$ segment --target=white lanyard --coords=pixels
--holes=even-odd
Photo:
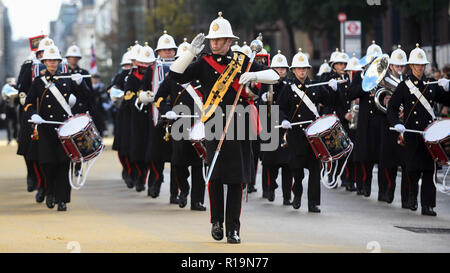
[[[57,88],[54,83],[52,83],[49,88],[49,89],[57,100],[61,106],[65,111],[68,115],[68,116],[72,116],[71,108],[68,104],[65,99]],[[41,79],[44,83],[47,88],[49,84],[45,77],[41,77]]]
[[[292,84],[291,87],[294,92],[303,100],[305,104],[314,115],[318,118],[320,117],[318,113],[317,109],[315,105],[306,94],[306,93],[301,90],[294,84]]]
[[[433,110],[427,99],[425,98],[416,86],[412,83],[410,79],[409,79],[405,81],[405,82],[409,89],[411,93],[415,95],[421,103],[431,116],[434,121],[436,118]]]

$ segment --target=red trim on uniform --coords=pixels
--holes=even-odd
[[[389,176],[389,173],[387,168],[385,168],[385,174],[388,181],[388,187],[390,190],[391,186],[391,180]]]
[[[39,171],[38,171],[36,162],[33,162],[33,168],[35,172],[38,182],[38,186],[40,189],[41,185],[41,178],[39,174]]]
[[[42,167],[40,164],[39,167],[41,171],[43,176],[45,190],[47,187],[47,182],[45,172],[44,172]]]
[[[126,166],[125,166],[121,157],[118,151],[117,153],[118,157],[123,169],[126,169]]]
[[[226,65],[222,65],[216,62],[212,56],[210,55],[206,55],[205,57],[204,55],[204,60],[215,70],[220,74],[222,74],[225,70],[227,66]],[[232,86],[237,92],[239,89],[239,79],[236,77],[233,82],[232,85]]]
[[[350,177],[349,169],[347,165],[345,166],[346,176],[345,175],[346,179],[349,179]]]
[[[135,162],[135,165],[138,172],[138,175],[142,177],[142,172],[138,164],[138,163]]]
[[[156,176],[155,181],[158,181],[160,176],[155,166],[153,160],[152,163],[152,169],[155,173]]]
[[[270,188],[271,181],[270,176],[269,168],[267,168],[267,177],[268,181],[267,182],[267,186]]]
[[[363,172],[363,182],[365,182],[367,178],[367,173],[366,171],[364,162],[361,162],[361,168]]]
[[[127,171],[129,176],[131,176],[131,169],[129,161],[127,156],[126,155],[125,159],[127,166],[128,170]]]

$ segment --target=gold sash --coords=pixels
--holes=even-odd
[[[232,60],[227,66],[214,85],[208,97],[206,102],[203,107],[202,112],[202,122],[206,122],[212,115],[225,95],[228,90],[230,86],[233,82],[238,72],[240,72],[242,67],[244,63],[245,58],[239,54],[240,53],[235,52]]]

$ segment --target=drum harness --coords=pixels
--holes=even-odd
[[[69,117],[73,116],[71,108],[64,98],[59,90],[54,83],[54,80],[50,83],[46,80],[44,76],[42,76],[41,79],[45,85],[46,89],[42,96],[46,93],[49,89],[61,106],[68,115]],[[73,162],[71,162],[68,175],[69,176],[69,180],[71,187],[77,190],[81,189],[81,188],[85,183],[89,172],[95,162],[99,158],[96,155],[88,165],[85,175],[82,181],[80,182],[82,174],[85,169],[84,160],[85,159],[81,158],[81,167],[79,175],[78,175],[76,184],[73,183],[72,178],[73,175],[72,170]],[[102,153],[104,146],[102,148],[98,155]],[[42,105],[42,98],[40,102]]]
[[[322,165],[321,172],[320,177],[321,175],[321,181],[326,188],[331,189],[337,185],[338,181],[336,178],[336,174],[338,167],[338,160],[336,160],[337,163],[333,173],[333,177],[332,181],[329,181],[329,176],[333,169],[333,163],[334,163],[333,159],[329,159],[329,160],[325,162],[321,161]],[[298,110],[300,108],[301,102],[305,101],[305,104],[308,108],[316,117],[316,119],[320,118],[317,109],[314,104],[304,91],[300,90],[295,84],[291,84],[291,89],[302,99],[296,110],[292,118],[294,118],[295,114]],[[339,178],[342,174],[353,149],[353,143],[351,143],[351,149],[347,156],[340,173],[338,176]],[[329,165],[330,169],[327,169]]]

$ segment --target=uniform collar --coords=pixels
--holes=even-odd
[[[426,81],[426,77],[425,74],[423,75],[421,79],[416,78],[412,73],[411,75],[410,73],[409,78],[413,83],[414,85],[418,85],[424,83],[422,82]]]
[[[233,53],[230,49],[225,55],[215,54],[210,53],[209,55],[211,55],[216,62],[220,64],[227,64],[232,60],[233,56]]]
[[[298,80],[295,76],[294,83],[295,85],[300,88],[303,89],[304,85],[310,84],[311,83],[311,79],[310,81],[309,77],[307,77],[303,85],[300,81],[301,80]]]

